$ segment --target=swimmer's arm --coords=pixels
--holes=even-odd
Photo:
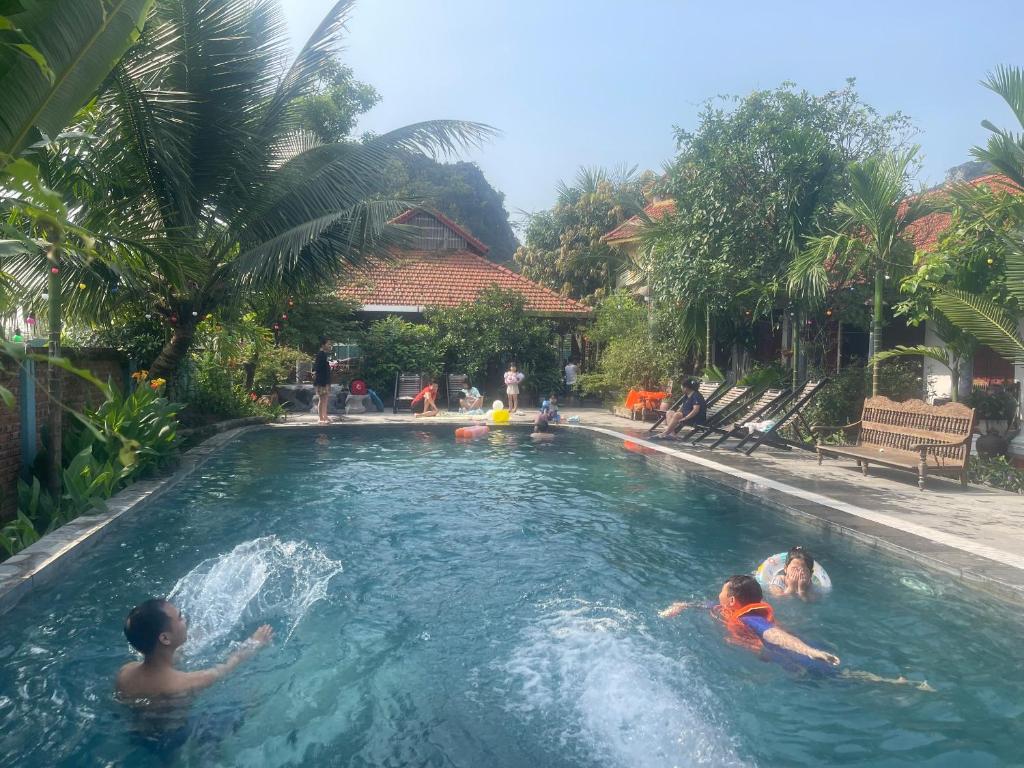
[[[185,690],[193,691],[205,688],[224,678],[242,663],[252,657],[255,653],[268,645],[272,639],[273,631],[269,625],[262,625],[244,644],[228,656],[224,662],[208,669],[184,674]]]
[[[797,637],[777,627],[771,627],[763,633],[762,638],[764,642],[794,653],[800,654],[812,659],[824,661],[835,666],[839,665],[840,659],[835,655],[808,645]]]
[[[672,618],[680,614],[682,611],[695,608],[704,609],[712,607],[714,604],[707,601],[680,601],[672,604],[665,609],[658,613],[660,618]]]

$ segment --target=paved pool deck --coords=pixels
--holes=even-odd
[[[962,487],[957,480],[930,476],[926,490],[918,489],[915,474],[872,466],[866,479],[852,461],[826,459],[820,467],[813,451],[783,451],[763,446],[750,457],[729,449],[733,441],[716,450],[677,442],[648,441],[648,424],[631,421],[597,408],[562,408],[563,417],[580,416],[580,425],[567,425],[631,443],[630,449],[643,453],[668,471],[686,471],[777,508],[837,535],[847,535],[939,569],[994,593],[1024,602],[1024,496],[980,486]],[[425,424],[448,423],[454,427],[468,422],[465,417],[443,414],[438,418],[415,419],[408,413],[393,414],[389,411],[342,417],[331,426],[345,427],[366,424]],[[316,425],[314,415],[290,415],[281,428]],[[511,419],[513,424],[529,424],[533,413]]]

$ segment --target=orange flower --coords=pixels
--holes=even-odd
[[[145,381],[148,377],[148,370],[140,370],[131,374],[132,379],[138,382]]]
[[[162,378],[156,378],[151,381],[150,384],[151,389],[156,390],[160,388],[166,384],[166,380]]]

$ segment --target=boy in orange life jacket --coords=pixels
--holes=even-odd
[[[760,650],[764,645],[790,652],[811,662],[823,662],[830,668],[838,667],[840,659],[835,655],[808,645],[798,638],[775,625],[772,607],[764,602],[761,586],[752,576],[738,575],[730,578],[724,583],[719,595],[718,603],[711,608],[725,623],[735,641],[754,650]],[[663,618],[674,617],[687,608],[702,607],[707,603],[676,602],[658,614]]]
[[[798,638],[775,625],[772,607],[764,602],[760,584],[750,575],[736,575],[727,580],[721,589],[717,604],[705,602],[676,602],[658,614],[663,618],[672,618],[688,608],[709,608],[727,625],[732,641],[758,652],[765,650],[771,652],[769,658],[784,663],[795,663],[808,671],[828,675],[837,674],[844,678],[898,685],[911,685],[923,691],[934,691],[926,682],[911,681],[904,677],[886,678],[865,671],[845,669],[839,672],[840,659],[835,655],[808,645]]]

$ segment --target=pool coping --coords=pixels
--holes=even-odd
[[[877,512],[809,490],[715,461],[703,455],[605,427],[586,425],[565,425],[573,429],[584,430],[637,445],[644,456],[666,468],[679,469],[679,460],[687,464],[687,472],[701,477],[748,500],[764,504],[805,522],[814,524],[829,532],[848,537],[955,577],[967,585],[1024,604],[1024,558],[968,539]]]
[[[98,514],[80,516],[42,537],[36,542],[0,563],[0,616],[6,614],[27,594],[37,588],[48,584],[65,572],[78,560],[112,531],[116,523],[139,511],[148,503],[158,498],[187,478],[226,445],[248,431],[266,428],[264,423],[240,426],[214,435],[184,453],[174,471],[169,475],[135,482],[106,501],[106,510]]]
[[[664,468],[679,470],[683,461],[688,472],[751,501],[768,504],[772,508],[838,535],[846,536],[958,578],[969,586],[1024,603],[1024,559],[960,537],[908,522],[741,469],[737,469],[700,455],[605,427],[568,423],[565,428],[593,433],[607,439],[622,440],[641,447],[643,456]],[[251,424],[219,433],[184,453],[176,470],[168,476],[136,482],[107,501],[106,512],[76,518],[0,564],[0,617],[12,609],[26,594],[53,581],[108,535],[118,522],[139,511],[190,476],[220,450],[247,432],[268,429],[357,429],[363,427],[410,427],[410,422],[351,422],[322,425],[313,423]]]

